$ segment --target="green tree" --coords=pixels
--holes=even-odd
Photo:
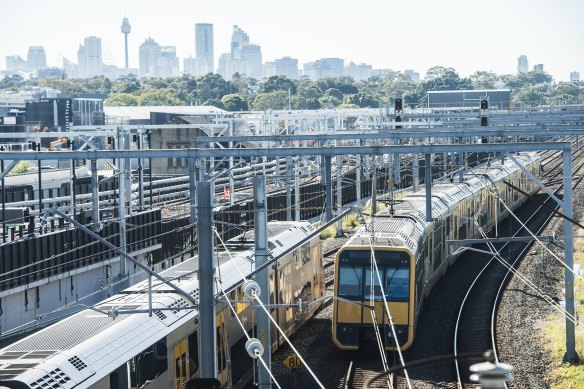
[[[514,102],[519,102],[534,106],[537,105],[546,104],[546,97],[547,87],[540,85],[534,86],[528,86],[521,89],[516,93],[514,94],[513,99]]]
[[[147,78],[142,80],[143,87],[153,89],[164,89],[169,88],[169,84],[168,79],[156,78]]]
[[[297,95],[305,99],[318,99],[323,96],[323,92],[315,82],[308,80],[309,81],[304,81],[300,83],[297,89]]]
[[[89,79],[83,80],[83,83],[88,92],[93,93],[97,93],[109,95],[112,90],[112,82],[107,78],[103,76],[96,76]]]
[[[8,75],[3,78],[0,82],[0,89],[10,89],[17,90],[22,88],[26,83],[22,77],[20,75],[16,74],[11,74],[13,75]]]
[[[199,102],[206,101],[212,99],[216,99],[220,100],[224,96],[235,92],[231,84],[225,81],[219,74],[210,73],[197,79],[198,86],[197,87],[198,89],[197,98]]]
[[[507,75],[503,76],[503,80],[507,86],[513,90],[517,90],[528,86],[532,86],[540,84],[549,84],[553,82],[553,78],[548,74],[544,72],[535,72],[531,72],[523,73],[516,75]]]
[[[281,91],[274,91],[276,92],[264,93],[259,93],[256,97],[252,104],[253,110],[257,110],[262,111],[269,109],[276,110],[282,110],[288,108],[289,102],[289,96],[287,92]]]
[[[123,75],[118,78],[114,82],[112,86],[112,91],[115,93],[136,93],[141,89],[141,85],[139,80],[136,76],[132,74]]]
[[[334,108],[342,103],[344,96],[341,91],[335,88],[329,88],[319,100],[320,104],[324,107]]]
[[[176,96],[175,92],[170,89],[150,89],[145,91],[138,96],[139,105],[144,106],[175,106],[183,104],[181,100]]]
[[[46,87],[58,90],[72,97],[78,97],[82,93],[88,93],[87,88],[83,84],[81,80],[65,80],[58,78],[51,78],[53,77],[39,80],[39,86]]]
[[[222,101],[218,99],[210,99],[206,101],[201,105],[208,106],[212,106],[221,109],[225,109],[225,107]]]
[[[182,76],[169,79],[169,88],[175,92],[177,96],[184,104],[191,105],[195,103],[197,95],[197,83],[195,77],[188,75],[182,75]]]
[[[372,96],[362,92],[345,96],[343,103],[346,104],[353,104],[363,108],[369,107],[370,108],[375,108],[379,107],[379,102]]]
[[[278,91],[283,91],[295,95],[297,88],[293,81],[289,79],[285,76],[279,75],[269,77],[264,83],[260,85],[259,93],[266,93]]]
[[[476,71],[469,77],[472,83],[473,88],[482,90],[487,89],[495,89],[495,83],[499,79],[498,75],[492,72],[486,71]]]
[[[245,99],[249,100],[253,97],[254,91],[258,89],[258,81],[250,76],[242,75],[237,72],[233,74],[232,79],[228,82],[231,86],[233,90],[233,93],[236,93]]]
[[[421,102],[425,100],[428,91],[457,90],[472,89],[472,84],[470,78],[461,78],[453,68],[438,66],[434,66],[428,70],[426,76],[422,82],[417,86],[415,92],[411,95],[417,102]]]
[[[291,108],[301,110],[314,110],[322,108],[322,105],[319,99],[312,97],[307,98],[300,95],[296,95],[291,97]]]
[[[221,100],[224,107],[228,111],[245,111],[249,110],[248,104],[240,95],[236,94],[230,94],[224,96]]]
[[[114,93],[109,96],[103,103],[107,106],[138,106],[139,104],[138,97],[132,94],[126,93]]]
[[[355,94],[359,92],[359,91],[352,78],[350,77],[346,77],[332,78],[329,77],[325,78],[319,79],[316,83],[322,93],[331,88],[339,89],[343,95],[351,94]]]

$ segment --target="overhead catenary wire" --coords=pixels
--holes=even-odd
[[[395,329],[395,325],[391,314],[389,309],[389,305],[387,301],[385,292],[382,281],[380,276],[379,271],[375,257],[372,240],[372,233],[368,235],[369,239],[369,244],[371,252],[373,266],[375,267],[375,271],[378,278],[379,286],[380,284],[381,295],[384,302],[385,311],[388,317],[393,337],[395,341],[398,354],[402,367],[404,367],[404,373],[408,387],[410,389],[412,388],[409,376],[407,371],[405,368],[405,361],[403,357]]]

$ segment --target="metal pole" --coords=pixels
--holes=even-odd
[[[268,240],[267,235],[267,206],[265,180],[265,176],[254,176],[253,185],[254,197],[254,223],[255,245],[255,263],[256,269],[267,262],[268,258],[267,244]],[[258,387],[261,389],[271,389],[272,387],[269,372],[271,369],[271,344],[270,319],[262,309],[257,314],[257,326],[259,338],[264,348],[264,352],[262,357],[267,367],[267,371],[263,366],[258,369]],[[269,304],[269,290],[268,269],[266,268],[258,273],[256,278],[261,292],[260,301],[264,304]]]
[[[97,160],[93,159],[91,161],[91,170],[92,178],[91,176],[92,192],[92,222],[94,231],[99,231],[99,223],[100,225],[99,216],[99,200],[98,181],[98,177]]]
[[[462,168],[464,159],[464,152],[460,151],[458,153],[458,167],[456,168],[459,168],[459,181],[462,183],[464,180],[464,172]],[[462,136],[458,138],[458,143],[461,144],[462,144],[463,140]]]
[[[342,210],[342,156],[336,156],[336,193],[337,209],[337,213],[340,214]],[[339,219],[337,223],[337,229],[335,237],[337,238],[344,237],[342,223],[343,219]],[[337,140],[337,147],[340,146],[340,142]]]
[[[71,173],[70,194],[71,199],[70,210],[70,214],[74,220],[76,216],[76,178],[75,163],[75,159],[71,159],[71,164],[70,169]],[[72,151],[74,149],[73,142],[71,146]]]
[[[144,210],[144,177],[143,172],[144,168],[143,163],[143,159],[139,157],[138,161],[139,185],[139,207],[140,211]],[[137,141],[138,142],[137,147],[140,151],[143,147],[144,135],[142,131],[139,131]]]
[[[372,172],[372,176],[371,181],[372,179],[371,200],[371,216],[374,216],[377,212],[377,197],[376,199],[377,193],[377,171],[375,161],[375,157],[373,157],[371,166]]]
[[[189,178],[189,186],[190,208],[190,223],[195,225],[197,218],[197,210],[196,181],[196,171],[195,167],[196,163],[194,158],[188,158]]]
[[[233,156],[229,156],[229,166],[228,164],[229,170],[229,203],[231,206],[234,205],[234,200],[235,196],[234,191],[234,180],[233,176],[234,158]],[[235,123],[236,122],[232,121],[229,124],[229,135],[233,137],[234,131]],[[227,144],[229,145],[229,149],[233,149],[233,142],[231,141]]]
[[[6,212],[5,214],[6,208],[5,185],[5,181],[3,177],[2,179],[1,185],[2,187],[2,239],[3,243],[6,243],[7,239],[6,225],[5,220],[6,222]],[[0,172],[4,173],[4,160],[3,160],[1,161],[0,162]],[[0,152],[4,152],[4,147],[0,145]]]
[[[286,220],[291,222],[292,218],[292,190],[291,186],[292,164],[292,156],[287,156],[286,159],[286,173],[285,177],[286,195]]]
[[[196,191],[198,207],[197,213],[198,217],[197,227],[198,245],[200,301],[199,308],[200,341],[199,354],[200,374],[201,378],[216,378],[216,344],[214,290],[214,281],[215,269],[213,253],[214,251],[214,244],[212,230],[213,226],[212,217],[212,200],[214,193],[214,185],[208,181],[201,181],[197,186]]]
[[[413,188],[414,192],[420,191],[419,190],[419,154],[415,152],[412,164]]]
[[[124,202],[127,203],[127,214],[132,216],[132,202],[131,197],[132,193],[131,184],[132,181],[131,176],[131,158],[125,158],[123,164],[124,170],[123,175],[127,174],[125,182],[126,187],[125,190],[125,195]],[[130,150],[130,134],[128,129],[124,134],[124,151]]]
[[[566,219],[564,222],[565,234],[564,240],[565,244],[565,260],[567,269],[565,272],[565,306],[568,314],[566,317],[566,352],[564,356],[564,361],[572,362],[579,359],[575,349],[575,325],[574,320],[576,320],[574,304],[574,292],[573,253],[574,248],[573,237],[573,225],[571,221]],[[564,174],[563,181],[564,187],[564,215],[568,218],[573,218],[572,179],[572,163],[570,150],[563,150],[563,168]]]
[[[333,217],[332,210],[332,179],[331,156],[325,156],[324,174],[325,192],[325,203],[326,217],[326,221],[330,221]]]
[[[149,169],[149,180],[150,188],[149,192],[150,204],[150,209],[154,208],[153,207],[153,193],[152,172],[152,158],[149,158],[149,163],[148,161]],[[151,148],[151,133],[150,131],[147,135],[149,148]]]
[[[424,168],[425,174],[426,201],[426,221],[431,223],[432,219],[432,201],[431,203],[432,177],[431,154],[425,154],[425,164]]]
[[[301,220],[300,201],[300,167],[296,167],[295,170],[295,175],[294,179],[295,187],[294,193],[295,191],[295,218],[296,222]]]
[[[39,220],[42,215],[43,208],[42,201],[43,194],[42,179],[42,168],[41,163],[43,162],[39,159],[37,164],[38,170],[38,188],[39,216]],[[39,223],[39,234],[43,234],[43,228],[41,223]],[[37,148],[37,149],[40,153],[41,150],[41,142],[39,141]]]
[[[125,162],[120,161],[121,168],[118,177],[118,188],[119,200],[118,207],[119,229],[119,237],[120,249],[124,252],[126,252],[126,207],[125,201],[126,197],[126,191],[125,178],[126,172],[124,169]],[[120,257],[119,279],[123,279],[127,275],[126,262],[125,257]],[[118,148],[123,150],[122,141],[123,139],[121,127],[118,127]],[[125,281],[120,288],[123,289]]]

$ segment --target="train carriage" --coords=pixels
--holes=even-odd
[[[129,310],[148,310],[148,281],[143,281],[95,306],[93,310],[84,310],[0,350],[0,387],[42,389],[73,388],[184,388],[189,379],[198,378],[198,346],[200,342],[198,330],[198,312],[182,297],[173,292],[164,284],[154,281],[152,297],[153,315],[146,313],[123,313]],[[270,267],[270,304],[294,304],[300,297],[304,300],[316,300],[324,295],[324,280],[320,239],[309,222],[269,222],[268,227],[269,256],[273,258],[285,253],[288,249],[302,242],[298,248],[284,255],[276,265]],[[216,309],[216,329],[217,349],[207,351],[216,353],[217,377],[224,387],[239,388],[253,376],[252,360],[244,349],[245,335],[224,299],[218,298]],[[242,279],[241,272],[246,275],[254,269],[253,233],[247,232],[245,241],[235,238],[228,242],[230,254],[223,252],[218,255],[219,264],[217,270],[223,288],[228,289]],[[197,258],[193,257],[163,272],[164,277],[174,282],[193,297],[198,300]],[[289,336],[320,307],[316,305],[299,314],[291,308],[272,308],[272,316]],[[230,292],[229,299],[234,301],[237,314],[249,333],[254,331],[254,314],[250,305],[243,302],[243,290],[239,287]],[[281,336],[272,328],[272,347],[277,348],[282,342]]]
[[[489,191],[494,191],[513,211],[526,200],[524,196],[504,184],[503,180],[509,181],[528,193],[534,193],[538,188],[522,170],[508,159],[504,161],[498,160],[475,168],[460,181],[457,177],[450,182],[434,184],[432,188],[432,222],[427,222],[425,212],[426,206],[425,189],[410,195],[393,207],[392,213],[387,209],[377,214],[340,249],[336,257],[334,294],[338,297],[333,304],[332,338],[336,346],[342,349],[355,350],[367,347],[377,339],[375,322],[385,348],[389,350],[401,349],[405,350],[412,345],[417,321],[420,315],[424,299],[438,280],[455,260],[458,246],[446,244],[450,240],[458,240],[480,236],[480,231],[474,220],[485,230],[491,230],[510,213]],[[537,153],[521,153],[515,157],[533,175],[538,175],[540,161]],[[395,338],[391,329],[383,298],[383,292],[395,326]],[[373,269],[373,258],[380,273]]]

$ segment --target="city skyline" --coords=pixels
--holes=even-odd
[[[1,36],[9,37],[0,48],[0,69],[5,70],[5,57],[15,55],[26,58],[28,46],[44,46],[49,66],[62,66],[63,58],[76,62],[78,48],[85,38],[95,36],[102,39],[104,63],[124,67],[124,39],[119,26],[123,17],[128,17],[133,29],[129,36],[129,66],[138,67],[139,46],[149,37],[164,44],[175,46],[181,63],[184,58],[196,56],[194,26],[198,23],[213,23],[215,72],[219,56],[230,51],[232,27],[237,24],[250,36],[250,44],[260,45],[264,63],[288,56],[299,60],[299,65],[325,58],[343,58],[345,62],[366,63],[376,69],[385,68],[396,70],[414,69],[423,77],[428,68],[436,65],[452,67],[465,77],[477,70],[493,71],[499,74],[516,74],[518,55],[526,55],[530,63],[539,64],[558,81],[568,81],[571,71],[584,71],[584,27],[576,17],[584,11],[584,2],[576,0],[562,0],[549,4],[543,0],[506,2],[494,0],[484,7],[470,7],[463,0],[451,0],[438,4],[428,1],[419,1],[406,7],[379,1],[365,0],[358,9],[327,0],[319,2],[296,1],[293,5],[281,2],[220,0],[194,3],[190,10],[181,3],[171,0],[162,7],[132,0],[114,2],[105,0],[91,10],[89,18],[86,3],[68,0],[11,2],[2,7],[8,14],[25,16],[8,18],[0,27]],[[30,26],[45,26],[35,29]]]

